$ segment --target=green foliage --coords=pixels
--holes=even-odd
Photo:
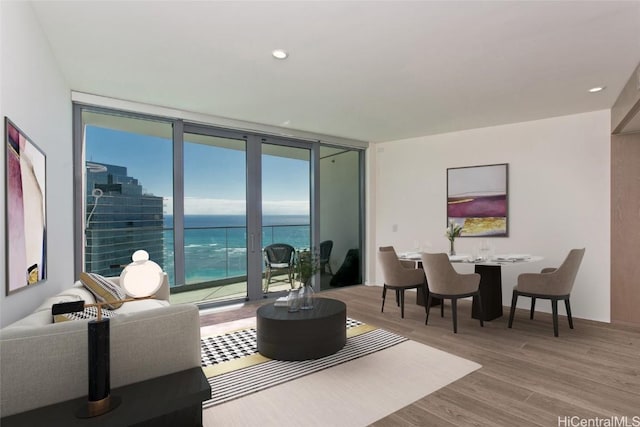
[[[310,278],[317,273],[320,269],[320,259],[319,254],[315,251],[300,251],[297,253],[296,270],[298,275],[298,279],[303,283],[307,283]]]
[[[446,236],[452,243],[455,239],[455,238],[460,236],[463,227],[459,225],[452,220],[450,220],[449,225],[446,230]]]

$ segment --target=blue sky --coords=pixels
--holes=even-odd
[[[185,214],[243,214],[245,210],[246,184],[244,151],[228,149],[192,143],[185,143]],[[172,141],[168,139],[91,126],[86,127],[86,160],[128,167],[128,175],[137,179],[146,192],[165,197],[167,208],[171,214],[173,173],[172,160]],[[264,155],[263,160],[263,214],[308,214],[309,188],[309,161]]]

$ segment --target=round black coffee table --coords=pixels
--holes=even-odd
[[[346,306],[342,301],[326,298],[315,298],[313,309],[289,313],[286,307],[274,307],[273,303],[261,306],[257,311],[256,329],[257,347],[258,352],[264,356],[272,359],[293,361],[298,360],[317,359],[335,353],[346,345]]]

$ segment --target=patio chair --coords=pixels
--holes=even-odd
[[[264,248],[264,261],[266,270],[264,287],[262,292],[267,293],[273,277],[273,273],[277,271],[286,271],[291,288],[293,289],[293,283],[295,252],[294,246],[284,243],[274,243]]]

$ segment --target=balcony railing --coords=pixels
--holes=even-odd
[[[187,286],[205,282],[209,282],[213,286],[229,283],[229,279],[245,280],[247,272],[246,257],[247,237],[246,226],[229,226],[227,227],[197,227],[185,228],[184,234],[185,246],[185,281]],[[263,247],[275,242],[282,242],[290,244],[297,248],[304,248],[309,247],[310,237],[310,224],[293,224],[291,225],[278,225],[266,226],[262,228],[262,243]],[[165,258],[168,262],[172,262],[173,258],[165,252]],[[171,230],[166,230],[171,234]]]
[[[247,234],[245,226],[227,226],[225,227],[189,227],[184,229],[185,265],[185,285],[207,284],[209,286],[219,286],[236,281],[246,280],[247,268]],[[174,248],[172,228],[149,227],[135,228],[112,228],[88,229],[86,236],[86,270],[106,275],[118,275],[121,271],[121,267],[129,263],[131,254],[138,249],[146,249],[150,254],[150,259],[158,263],[168,275],[170,287],[183,287],[176,285],[174,273]],[[276,242],[289,243],[297,249],[308,248],[310,244],[310,224],[291,224],[263,226],[262,231],[262,243],[263,247]]]

